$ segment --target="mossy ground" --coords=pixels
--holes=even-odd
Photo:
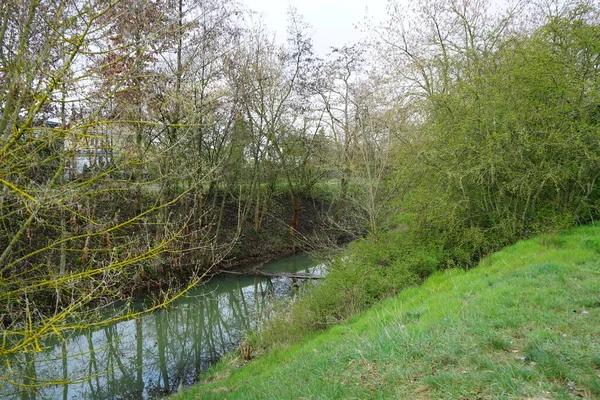
[[[378,399],[398,398],[413,399],[539,399],[600,398],[600,226],[586,226],[561,234],[544,235],[515,244],[484,259],[477,268],[467,271],[456,269],[435,273],[421,286],[407,289],[343,324],[261,356],[246,364],[234,355],[227,357],[202,378],[202,382],[175,395],[174,399]]]

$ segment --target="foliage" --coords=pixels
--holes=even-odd
[[[595,117],[598,100],[598,10],[576,4],[555,16],[548,16],[545,23],[531,32],[498,33],[498,27],[516,16],[510,15],[495,25],[493,19],[479,21],[477,12],[467,7],[461,25],[470,35],[461,42],[453,42],[452,34],[432,44],[431,49],[445,55],[442,61],[435,55],[407,62],[431,64],[431,70],[441,62],[443,73],[427,74],[427,82],[440,82],[439,86],[419,95],[425,120],[419,127],[414,140],[401,149],[397,179],[411,182],[404,193],[402,208],[417,215],[417,228],[427,240],[438,236],[442,238],[449,257],[448,262],[467,264],[516,239],[538,232],[563,229],[596,218],[598,211],[597,177],[600,171],[598,161],[600,128]],[[461,8],[448,10],[449,16],[461,17]],[[432,16],[440,29],[450,29]]]

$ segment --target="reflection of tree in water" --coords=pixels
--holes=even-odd
[[[31,386],[35,386],[37,379],[36,367],[35,358],[35,354],[27,352],[25,356],[26,356],[24,383],[27,387]],[[25,400],[33,400],[36,398],[35,391],[34,390],[26,392],[23,398]]]
[[[188,297],[168,309],[96,330],[73,334],[63,342],[40,353],[26,353],[11,362],[20,373],[22,378],[21,389],[10,385],[0,388],[0,397],[23,399],[54,398],[59,399],[78,398],[101,399],[111,398],[134,399],[158,397],[194,382],[199,374],[204,371],[224,354],[235,349],[247,331],[256,327],[264,313],[268,313],[273,299],[289,293],[290,279],[277,278],[269,279],[262,278],[223,280],[221,285],[209,291],[205,288],[195,297]],[[38,385],[42,381],[55,381],[45,387],[37,387],[38,391],[27,390],[28,386]]]

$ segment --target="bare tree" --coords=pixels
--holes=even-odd
[[[102,307],[148,284],[156,285],[162,294],[153,309],[164,306],[180,295],[167,286],[180,273],[181,265],[154,260],[177,260],[183,248],[181,242],[190,243],[190,217],[175,208],[193,197],[192,191],[207,185],[210,171],[200,172],[195,168],[174,169],[175,161],[163,159],[173,155],[181,137],[165,143],[161,135],[174,129],[185,132],[194,123],[192,110],[189,119],[172,115],[186,115],[176,104],[168,119],[157,118],[165,102],[182,103],[177,97],[194,84],[193,78],[186,82],[182,38],[184,28],[182,18],[170,19],[161,13],[158,3],[146,4],[134,0],[118,2],[102,0],[32,0],[3,2],[0,11],[0,292],[2,345],[0,355],[8,363],[6,356],[19,352],[40,351],[48,337],[61,337],[63,332],[83,326],[98,326],[112,322],[99,318]],[[205,262],[186,266],[186,288],[196,284],[227,250],[227,244],[218,249],[209,235],[201,235],[197,226],[193,246],[186,246],[186,251],[198,253]],[[163,84],[167,78],[179,86],[167,101],[159,99],[150,89]],[[175,71],[161,70],[158,65],[167,65],[159,59],[174,47],[177,61]],[[111,320],[134,317],[136,312],[126,310]],[[0,380],[11,381],[9,364]],[[186,187],[173,184],[186,180],[190,182]]]

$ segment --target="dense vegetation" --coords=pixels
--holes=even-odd
[[[390,2],[388,22],[371,28],[370,42],[333,49],[325,60],[313,55],[308,26],[296,12],[291,12],[288,44],[279,46],[262,27],[250,24],[246,11],[234,1],[148,0],[32,0],[3,2],[0,11],[0,291],[2,345],[0,356],[39,349],[43,339],[73,328],[108,322],[94,319],[104,305],[144,287],[158,289],[157,308],[177,297],[172,285],[185,289],[220,267],[236,264],[234,258],[256,258],[301,247],[322,248],[361,237],[331,264],[329,278],[295,304],[255,346],[267,347],[343,320],[443,268],[470,268],[491,252],[533,234],[563,230],[598,218],[600,197],[600,8],[586,1],[508,5],[501,9],[476,0],[428,0],[407,6]]]

